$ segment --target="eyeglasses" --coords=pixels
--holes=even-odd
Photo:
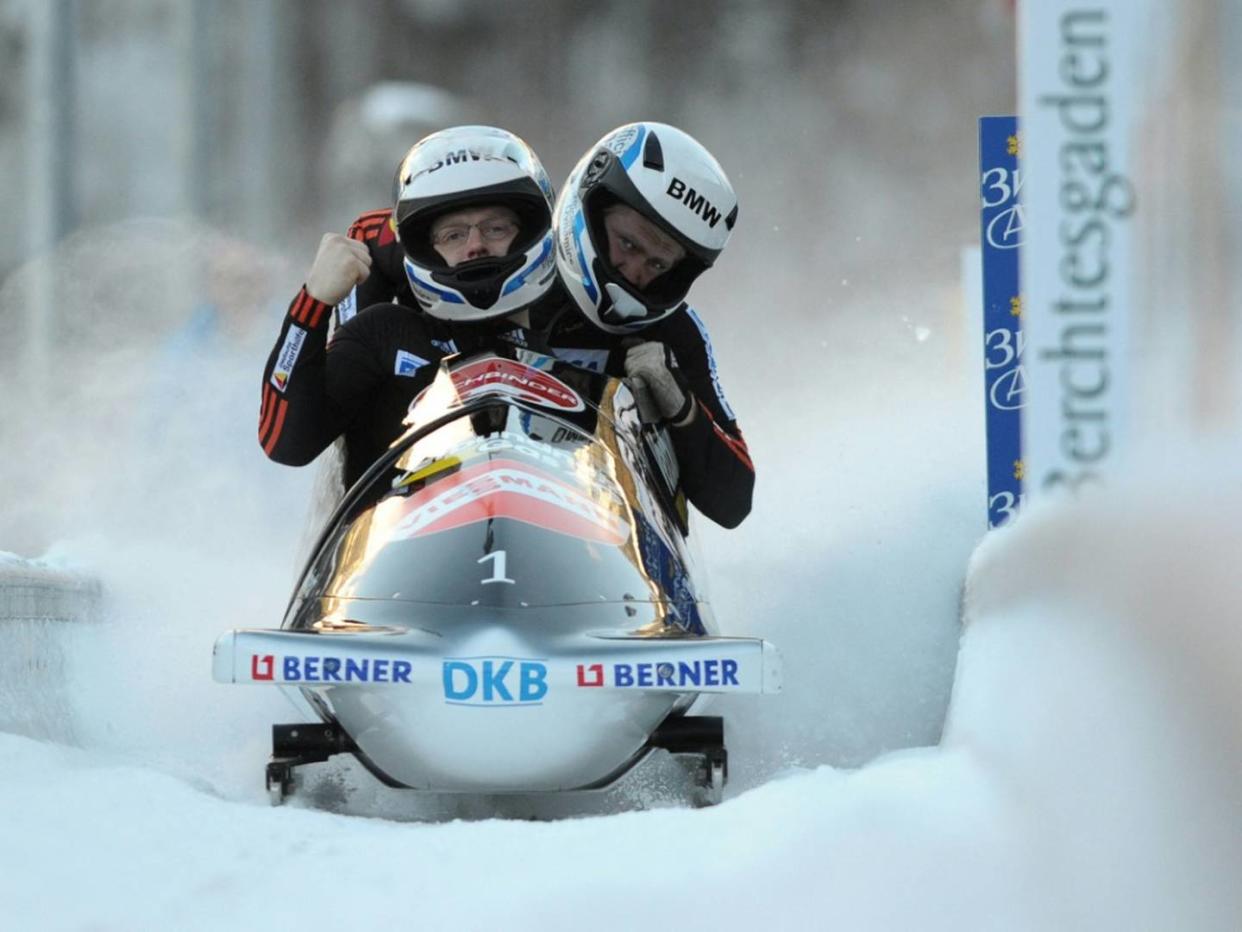
[[[518,230],[518,226],[508,219],[491,219],[471,224],[452,224],[444,227],[432,235],[432,245],[452,247],[464,245],[468,240],[471,229],[477,228],[483,240],[495,242],[514,236]]]

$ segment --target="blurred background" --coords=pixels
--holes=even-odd
[[[781,303],[813,318],[837,292],[827,281],[869,288],[898,266],[913,276],[952,278],[959,244],[974,237],[974,120],[980,113],[1013,111],[1013,13],[1009,0],[960,0],[929,5],[839,0],[693,0],[683,3],[552,0],[516,4],[483,0],[366,0],[348,5],[310,0],[0,0],[0,158],[5,166],[0,207],[12,221],[0,228],[0,277],[76,232],[143,216],[188,219],[308,265],[321,232],[344,229],[358,212],[387,205],[395,163],[425,133],[459,122],[495,122],[527,138],[558,182],[587,147],[616,124],[651,118],[682,126],[716,153],[740,191],[743,219],[716,293],[728,294],[740,280],[759,281],[771,301],[775,285]],[[807,268],[822,282],[818,291],[802,286]]]

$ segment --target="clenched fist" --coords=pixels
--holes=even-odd
[[[306,278],[306,291],[313,299],[329,305],[335,305],[348,295],[351,289],[368,278],[372,262],[369,251],[365,244],[336,233],[327,233],[322,238],[315,258]]]

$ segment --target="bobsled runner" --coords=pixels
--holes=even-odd
[[[297,767],[348,753],[389,786],[446,793],[541,793],[605,788],[660,749],[687,757],[691,799],[703,805],[720,801],[728,770],[722,718],[690,713],[703,694],[772,694],[781,688],[777,650],[761,639],[722,637],[696,583],[676,462],[665,428],[644,421],[627,384],[527,350],[500,348],[442,362],[435,379],[410,406],[405,432],[345,495],[320,534],[278,629],[237,629],[221,635],[214,648],[213,673],[217,682],[281,686],[306,712],[307,722],[275,725],[265,782],[275,804],[295,790]]]

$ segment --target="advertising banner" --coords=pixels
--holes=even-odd
[[[1137,245],[1132,224],[1139,206],[1131,178],[1131,164],[1141,160],[1134,141],[1160,51],[1151,36],[1150,0],[1099,0],[1088,5],[1067,0],[1020,4],[1020,113],[1025,143],[1022,154],[1024,231],[1022,258],[1025,401],[1022,411],[1022,447],[1027,495],[1035,497],[1060,491],[1075,492],[1117,474],[1126,451],[1131,415],[1131,338]]]
[[[1019,286],[1019,259],[1023,228],[1023,209],[1019,196],[1022,178],[1019,165],[1020,141],[1016,116],[992,116],[979,119],[982,272],[988,492],[988,527],[996,527],[1010,520],[1022,500],[1024,467],[1021,446],[1021,411],[1024,396],[1023,335],[1020,324],[1023,304]]]

